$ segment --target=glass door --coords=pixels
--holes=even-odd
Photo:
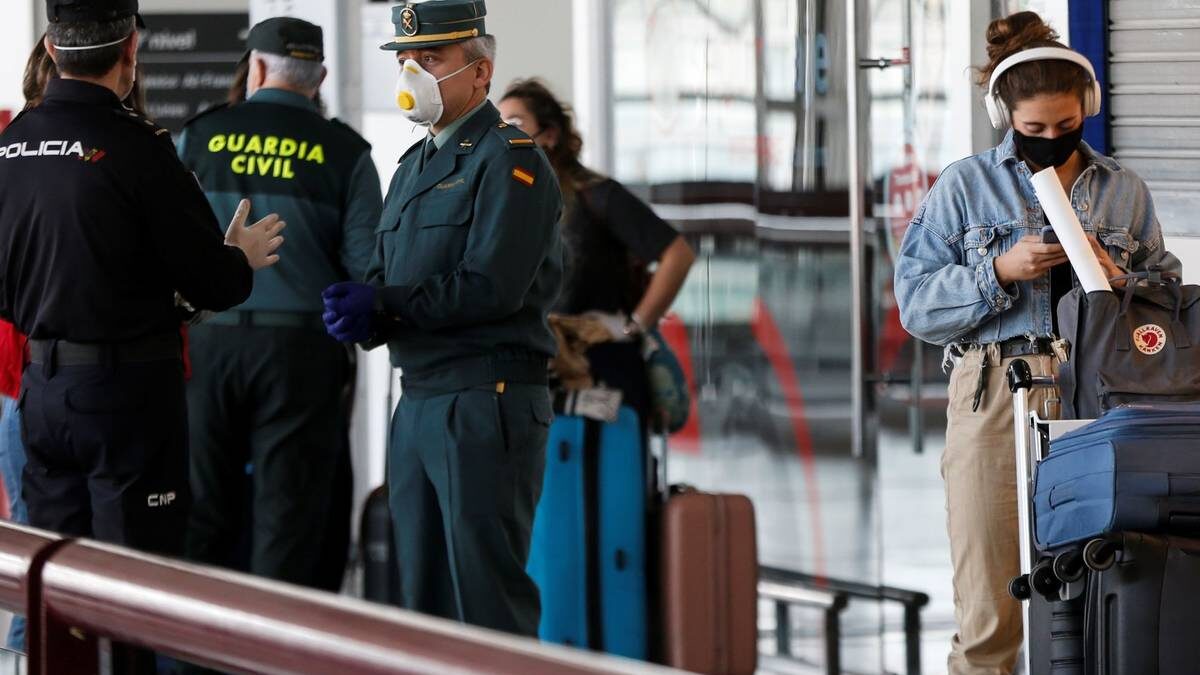
[[[851,119],[847,114],[847,15],[844,3],[831,0],[613,0],[611,57],[614,178],[634,189],[688,237],[699,258],[664,330],[694,386],[693,423],[671,439],[671,482],[751,496],[757,509],[759,557],[763,565],[878,585],[880,562],[873,454],[853,454],[851,281],[849,273],[849,138]],[[842,666],[849,672],[879,672],[882,652],[880,612],[872,603],[853,603],[843,616]],[[822,663],[822,615],[796,610],[791,648],[794,659]],[[771,612],[764,612],[763,629],[770,630]]]
[[[969,81],[973,37],[1001,4],[928,0],[613,0],[607,5],[611,50],[600,57],[613,86],[601,112],[613,124],[609,138],[584,139],[611,147],[613,177],[629,186],[689,238],[699,257],[664,329],[693,386],[692,421],[672,439],[671,482],[751,496],[756,506],[761,564],[876,587],[885,584],[929,593],[920,670],[942,673],[954,620],[939,461],[944,425],[945,386],[940,349],[915,342],[902,328],[891,289],[892,261],[910,218],[942,166],[971,153],[979,100]],[[847,673],[910,672],[900,608],[855,600],[842,616],[842,667]],[[792,619],[791,658],[822,664],[822,616],[798,610]],[[765,669],[772,669],[771,611],[763,611]]]

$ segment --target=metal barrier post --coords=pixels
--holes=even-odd
[[[97,675],[101,672],[99,646],[96,638],[70,626],[50,613],[44,610],[35,630],[31,630],[28,640],[28,675],[56,675],[64,673],[75,675]]]
[[[763,566],[759,570],[763,580],[760,584],[760,596],[764,596],[764,586],[769,587],[774,584],[785,584],[797,589],[801,588],[841,594],[843,604],[847,598],[871,600],[879,602],[887,601],[899,603],[904,608],[904,626],[906,650],[906,674],[911,675],[921,675],[921,626],[920,611],[930,601],[926,593],[887,586],[874,586],[852,581],[813,575],[792,570]]]
[[[775,604],[776,626],[775,624],[776,646],[776,651],[779,656],[791,656],[791,635],[790,604],[782,600],[777,600]]]
[[[825,647],[826,671],[828,675],[841,675],[840,644],[841,639],[840,620],[840,612],[844,608],[844,604],[840,607],[830,607],[825,610]]]
[[[915,603],[906,603],[904,607],[904,623],[906,646],[906,670],[908,675],[921,675],[921,625],[920,606]]]
[[[791,645],[792,640],[790,606],[820,609],[823,613],[824,633],[825,668],[827,675],[841,675],[840,647],[841,637],[840,615],[847,605],[847,594],[841,591],[812,588],[785,580],[760,580],[758,587],[758,597],[774,602],[776,617],[775,635],[776,641],[776,655],[785,658],[793,657]]]
[[[46,672],[42,662],[44,647],[43,607],[41,601],[41,571],[45,561],[57,550],[70,542],[56,534],[24,526],[4,522],[0,527],[0,608],[28,616],[26,638],[29,656],[28,673]],[[85,660],[78,669],[54,671],[87,673],[96,672],[94,667],[89,668]],[[62,646],[65,652],[74,646],[68,643]]]

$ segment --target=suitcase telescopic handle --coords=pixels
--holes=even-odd
[[[1034,388],[1047,388],[1055,386],[1054,376],[1034,376],[1028,363],[1022,359],[1017,359],[1011,363],[1006,375],[1009,388],[1014,395],[1023,390],[1030,390]]]
[[[658,436],[660,447],[660,458],[659,465],[661,485],[661,490],[660,497],[661,501],[664,506],[670,498],[671,489],[670,489],[668,465],[669,463],[669,433],[664,425],[658,431]]]
[[[1010,364],[1007,374],[1007,382],[1011,393],[1015,394],[1019,391],[1025,389],[1031,389],[1033,376],[1028,363],[1019,359]]]

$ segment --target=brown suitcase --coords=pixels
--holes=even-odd
[[[661,561],[663,657],[667,665],[689,671],[711,675],[753,675],[757,665],[757,588],[758,574],[754,509],[749,499],[743,495],[710,494],[686,488],[676,488],[663,509]]]

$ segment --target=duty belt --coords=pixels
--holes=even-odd
[[[116,343],[78,343],[64,340],[46,339],[30,339],[28,343],[30,363],[35,364],[51,363],[55,366],[69,366],[96,365],[112,363],[140,363],[178,359],[182,357],[181,337],[174,333],[147,337],[132,341]]]
[[[319,313],[302,312],[257,311],[251,310],[245,311],[228,311],[216,314],[205,320],[202,325],[257,327],[290,328],[309,328],[324,332],[325,326]]]

